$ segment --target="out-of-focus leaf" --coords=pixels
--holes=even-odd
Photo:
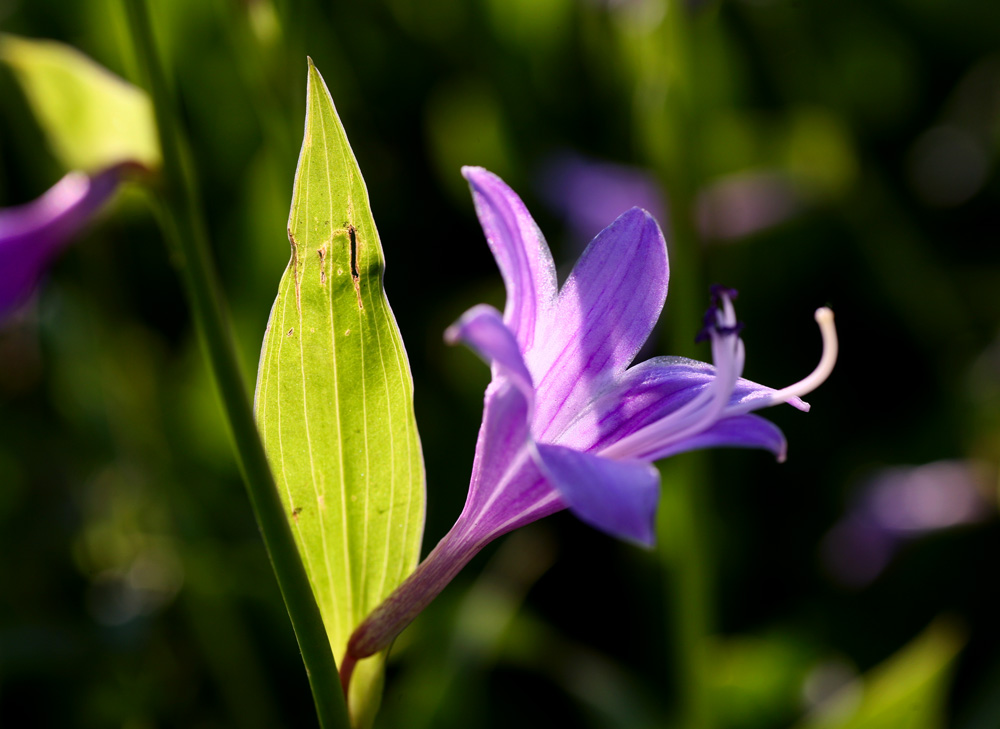
[[[325,82],[310,61],[305,134],[296,174],[288,231],[293,254],[280,283],[261,354],[255,405],[258,425],[339,664],[353,628],[412,571],[418,559],[424,512],[424,472],[413,407],[412,381],[406,353],[382,286],[384,261],[364,182]],[[350,703],[354,722],[362,726],[377,708],[384,655],[359,663],[352,680]]]
[[[489,88],[474,80],[460,80],[439,85],[426,107],[426,125],[429,147],[441,181],[457,199],[465,200],[468,196],[468,184],[453,171],[472,160],[508,180],[517,168],[514,145],[510,144],[510,135],[502,104]]]
[[[784,162],[788,173],[813,196],[819,199],[833,199],[850,189],[857,175],[857,161],[849,131],[841,117],[823,110],[801,108],[790,116]]]
[[[572,27],[572,18],[574,6],[571,0],[491,0],[487,5],[492,25],[499,36],[513,45],[520,46],[527,52],[543,52],[556,48],[566,32]]]
[[[713,667],[709,686],[719,726],[746,729],[786,725],[800,710],[802,681],[817,659],[815,648],[796,635],[780,633],[764,636],[737,636],[715,639],[710,646],[710,662]]]
[[[952,662],[965,640],[960,630],[947,621],[939,620],[932,624],[925,632],[896,654],[869,672],[856,683],[849,684],[820,705],[812,715],[798,725],[797,729],[946,729],[945,708]]]
[[[56,156],[67,169],[94,172],[124,162],[135,162],[151,169],[159,166],[160,154],[152,106],[145,92],[121,79],[73,48],[57,42],[32,40],[4,34],[0,36],[0,58],[12,68]]]

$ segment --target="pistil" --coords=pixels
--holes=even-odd
[[[823,349],[820,361],[812,373],[798,382],[772,394],[768,404],[772,405],[784,403],[796,397],[800,397],[811,392],[821,385],[830,375],[838,358],[839,344],[834,319],[834,312],[829,307],[822,307],[815,312],[815,319],[820,328],[823,344]]]

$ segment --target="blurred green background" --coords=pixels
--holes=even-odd
[[[386,287],[411,358],[428,475],[427,551],[448,529],[464,499],[488,371],[470,353],[444,346],[441,332],[472,303],[502,303],[503,291],[458,167],[486,165],[519,191],[545,231],[563,275],[591,236],[633,203],[652,209],[671,233],[671,292],[652,353],[710,357],[693,339],[713,281],[739,288],[749,378],[780,388],[807,374],[820,355],[812,311],[829,303],[836,311],[843,351],[833,378],[809,398],[813,412],[771,411],[791,444],[786,464],[758,452],[716,451],[666,463],[657,551],[617,543],[561,513],[490,546],[395,644],[379,727],[575,727],[992,729],[1000,725],[997,467],[1000,462],[1000,9],[994,0],[846,0],[835,4],[803,0],[381,0],[365,3],[306,0],[175,0],[153,4],[157,31],[183,105],[203,201],[251,385],[268,311],[288,255],[285,227],[303,116],[307,53],[326,78],[364,174],[387,258]],[[37,297],[0,331],[0,725],[52,727],[307,727],[316,725],[304,671],[231,454],[225,430],[170,259],[141,191],[131,189],[55,266]],[[0,31],[70,43],[127,79],[136,76],[118,0],[6,0],[0,3]],[[28,201],[62,175],[9,69],[0,68],[0,206]]]

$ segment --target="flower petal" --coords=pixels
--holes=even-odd
[[[617,461],[559,446],[539,444],[537,450],[542,468],[553,486],[561,495],[570,511],[583,521],[614,536],[648,546],[655,542],[655,514],[659,496],[659,475],[655,468],[644,462],[632,460]]]
[[[553,317],[554,325],[540,344],[525,357],[536,384],[538,409],[535,420],[535,436],[544,441],[563,429],[574,414],[626,368],[649,336],[665,301],[668,276],[667,256],[664,238],[654,219],[642,209],[633,208],[622,215],[591,242],[560,291]]]
[[[786,459],[787,444],[782,432],[778,427],[766,419],[756,415],[745,414],[728,417],[720,420],[702,432],[665,445],[662,449],[650,453],[647,458],[652,461],[663,459],[680,453],[698,449],[722,447],[753,448],[768,450],[774,453],[780,463]]]
[[[470,184],[477,213],[489,245],[505,283],[507,296],[503,320],[514,334],[522,352],[527,352],[534,344],[539,329],[545,326],[557,296],[557,282],[554,264],[548,247],[541,232],[519,197],[496,175],[480,167],[463,167],[462,172]]]
[[[668,417],[692,400],[710,386],[715,376],[715,368],[709,364],[678,357],[658,357],[629,368],[618,381],[608,386],[577,414],[562,433],[553,435],[553,442],[581,450],[599,451],[656,422]],[[775,390],[741,378],[737,382],[723,417],[727,417],[768,405],[768,396]],[[801,409],[808,407],[798,399],[789,403]],[[645,458],[647,453],[628,454]],[[658,450],[667,444],[657,444]]]
[[[476,306],[469,310],[445,332],[445,340],[452,344],[462,341],[493,367],[495,374],[508,379],[522,392],[530,412],[534,406],[534,390],[531,378],[513,334],[503,321],[498,311],[491,306],[483,304]]]
[[[113,194],[121,178],[121,168],[116,167],[92,177],[77,172],[69,173],[39,198],[23,205],[0,210],[0,316],[28,298],[44,270]]]
[[[528,425],[528,403],[520,389],[505,380],[495,380],[487,389],[483,420],[478,437],[468,499],[455,528],[461,524],[464,538],[474,542],[487,541],[501,534],[566,507],[549,484],[531,457],[534,450]]]

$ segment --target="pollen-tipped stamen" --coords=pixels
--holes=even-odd
[[[663,447],[665,442],[678,440],[703,431],[723,416],[742,371],[744,362],[744,350],[739,334],[742,327],[736,319],[731,297],[735,294],[734,290],[713,286],[712,303],[706,315],[706,329],[702,331],[712,339],[713,360],[716,366],[716,375],[708,386],[692,400],[671,414],[631,434],[602,450],[599,455],[614,458],[640,458]]]

